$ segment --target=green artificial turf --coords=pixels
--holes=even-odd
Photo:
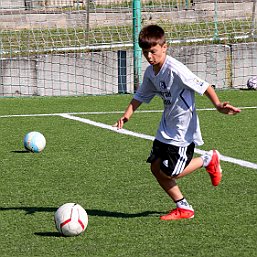
[[[162,257],[166,256],[183,257],[193,256],[198,257],[244,257],[256,256],[257,220],[257,170],[222,161],[223,179],[217,189],[212,186],[208,174],[202,169],[178,181],[184,195],[195,210],[195,219],[166,222],[159,220],[159,216],[167,212],[175,206],[159,186],[150,172],[149,165],[145,161],[151,149],[152,141],[120,134],[108,130],[58,116],[17,116],[21,114],[40,114],[82,112],[101,112],[124,111],[132,95],[116,95],[114,96],[61,97],[4,98],[0,99],[0,133],[1,137],[0,158],[1,175],[0,186],[0,250],[1,256],[75,256],[104,257],[109,256]],[[256,164],[257,108],[243,109],[240,114],[235,116],[227,116],[214,111],[198,110],[203,137],[205,143],[200,149],[206,150],[216,148],[224,155]],[[60,205],[67,202],[77,202],[85,208],[89,216],[89,223],[85,233],[77,237],[66,238],[59,235],[53,221],[54,213]],[[143,105],[125,126],[128,130],[154,136],[162,113],[142,113],[140,110],[162,110],[162,102],[156,98],[150,105]],[[257,107],[257,91],[218,91],[220,99],[230,101],[233,105],[243,107]],[[23,146],[23,138],[28,131],[39,131],[45,135],[47,142],[46,148],[39,154],[26,152]],[[104,113],[100,114],[73,114],[79,117],[111,125],[120,117],[122,113]],[[197,97],[197,106],[200,109],[213,107],[206,97]],[[5,115],[18,115],[9,117]]]

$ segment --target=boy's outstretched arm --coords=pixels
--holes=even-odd
[[[121,129],[123,127],[124,123],[128,121],[136,109],[140,106],[142,102],[138,101],[139,100],[132,99],[127,108],[124,114],[123,115],[113,126],[119,128],[117,129]]]
[[[240,112],[241,111],[240,109],[235,107],[231,105],[227,102],[220,102],[220,101],[213,87],[211,86],[209,86],[205,92],[205,94],[211,101],[218,111],[225,114],[234,115]]]

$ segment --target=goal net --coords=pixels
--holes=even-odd
[[[219,88],[245,87],[248,78],[257,74],[256,19],[257,14],[256,0],[217,0],[213,1],[205,0],[139,0],[141,17],[133,17],[133,1],[117,0],[0,0],[0,96],[61,96],[95,94],[105,94],[130,93],[134,92],[134,82],[133,19],[139,18],[141,27],[148,24],[160,24],[166,32],[169,45],[169,54],[181,61],[200,77]],[[142,59],[142,73],[148,64]]]

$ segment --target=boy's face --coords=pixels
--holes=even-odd
[[[157,66],[161,67],[164,62],[166,57],[167,45],[168,44],[165,44],[162,46],[158,44],[156,46],[152,46],[151,48],[146,49],[142,49],[143,54],[146,59],[151,65],[156,66]]]

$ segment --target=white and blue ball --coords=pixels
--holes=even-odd
[[[257,76],[255,76],[250,78],[249,78],[247,82],[247,85],[248,89],[257,90]]]
[[[42,152],[46,145],[46,140],[43,134],[39,133],[41,132],[32,131],[32,132],[27,133],[24,138],[24,145],[25,149],[26,149],[32,152],[37,153]]]

